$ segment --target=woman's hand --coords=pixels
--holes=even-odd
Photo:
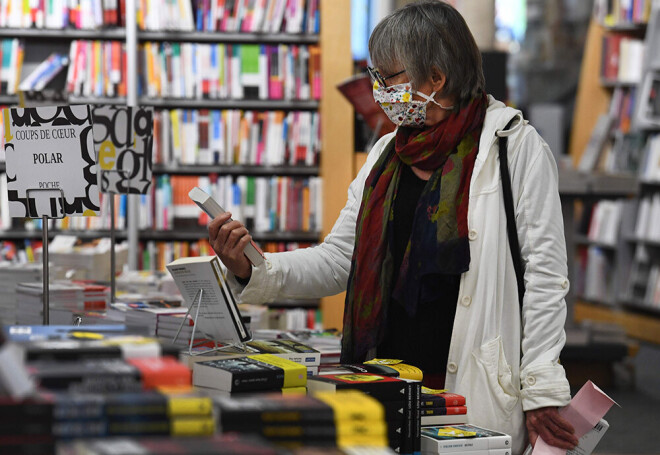
[[[572,425],[559,414],[556,407],[545,407],[534,410],[526,411],[526,425],[528,432],[530,443],[534,446],[539,436],[548,444],[562,449],[569,450],[573,449],[578,444],[578,440],[574,434],[574,429]]]
[[[216,254],[230,271],[236,276],[243,279],[249,279],[252,271],[251,264],[243,252],[248,243],[250,243],[252,239],[248,231],[243,224],[235,220],[227,222],[231,217],[231,213],[226,212],[213,219],[208,227],[209,237],[209,242]]]

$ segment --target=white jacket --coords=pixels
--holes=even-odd
[[[564,326],[566,314],[565,296],[568,290],[566,254],[562,215],[557,185],[557,169],[551,152],[536,130],[523,121],[521,113],[491,98],[480,138],[480,145],[471,181],[468,220],[471,259],[469,270],[462,275],[446,372],[446,389],[467,396],[470,423],[512,434],[514,441],[513,453],[522,453],[526,439],[523,411],[549,406],[565,406],[570,400],[569,385],[558,359],[565,340]],[[365,179],[387,143],[393,138],[393,133],[382,137],[371,151],[365,164],[348,189],[348,200],[332,230],[318,247],[267,255],[265,263],[253,269],[249,284],[243,289],[234,282],[233,286],[243,303],[261,303],[296,297],[315,298],[335,294],[346,290],[353,250],[356,220],[360,206]],[[524,327],[521,360],[520,345],[521,322],[515,274],[507,237],[496,135],[515,115],[521,119],[508,130],[508,155],[518,234],[525,271],[525,293],[522,319]]]

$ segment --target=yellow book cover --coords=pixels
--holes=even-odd
[[[385,414],[383,406],[378,400],[362,392],[355,390],[342,390],[335,392],[318,392],[314,394],[315,397],[329,405],[333,410],[335,417],[335,422],[352,421],[383,421]]]
[[[258,354],[256,355],[247,356],[249,358],[281,368],[284,372],[283,388],[294,387],[302,387],[306,386],[307,380],[307,369],[304,365],[270,354]]]
[[[163,392],[168,398],[168,416],[188,416],[193,415],[200,416],[211,415],[213,407],[211,397],[206,397],[198,396],[194,394],[179,394]]]
[[[186,417],[172,418],[170,421],[170,434],[173,436],[205,436],[214,435],[216,426],[214,418],[211,415],[206,417]]]

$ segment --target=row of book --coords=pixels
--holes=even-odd
[[[183,228],[206,235],[201,229],[210,219],[188,198],[188,192],[195,186],[200,186],[213,196],[224,209],[232,213],[234,218],[241,221],[254,233],[283,232],[319,232],[322,227],[322,181],[320,177],[285,177],[229,176],[219,177],[213,182],[207,177],[176,175],[161,175],[155,178],[155,184],[149,194],[141,195],[138,225],[138,229],[173,230]],[[68,217],[49,221],[49,227],[64,231],[78,231],[94,229],[110,229],[110,202],[115,204],[115,228],[121,230],[127,227],[127,200],[125,194],[102,197],[100,217]],[[10,228],[14,226],[7,210],[7,194],[3,192],[0,196],[0,217],[3,227]],[[42,220],[25,220],[23,227],[29,230],[41,230]]]
[[[660,233],[658,228],[660,221],[660,193],[656,193],[652,195],[646,195],[640,198],[639,201],[634,233],[636,238],[643,240],[654,242],[660,242]]]
[[[2,39],[0,42],[0,60],[1,64],[0,71],[0,94],[7,94],[11,95],[16,93],[21,79],[21,72],[23,64],[24,50],[24,43],[15,37],[14,39]]]
[[[660,309],[660,264],[650,252],[646,245],[640,244],[636,248],[629,275],[626,293],[627,300],[639,305],[656,309]]]
[[[612,246],[616,246],[618,239],[619,241],[624,202],[623,200],[602,200],[594,204],[592,211],[587,235],[589,240],[603,244]]]
[[[315,45],[287,45],[200,43],[170,43],[146,42],[139,45],[138,94],[153,98],[228,99],[316,100],[321,98],[320,46]]]
[[[159,164],[170,164],[175,163],[189,165],[221,164],[264,165],[318,165],[321,145],[320,130],[320,116],[319,112],[301,111],[285,111],[215,110],[193,110],[173,109],[154,112],[154,131],[153,162]]]
[[[650,17],[652,0],[596,0],[594,3],[594,14],[597,20],[604,25],[612,27],[629,25],[634,24],[646,24]]]
[[[575,281],[574,286],[576,294],[588,300],[609,304],[614,304],[617,297],[615,287],[614,266],[610,252],[606,249],[596,245],[592,245],[587,247],[579,247],[577,255]]]
[[[643,160],[640,164],[639,173],[640,180],[647,182],[660,182],[660,134],[653,134],[648,137]]]
[[[195,26],[197,31],[267,33],[276,33],[280,32],[297,34],[301,33],[318,34],[320,29],[319,0],[260,0],[256,1],[240,0],[197,0]]]
[[[318,33],[320,24],[319,11],[319,0],[229,0],[178,0],[174,1],[156,0],[139,0],[137,4],[137,24],[140,30],[159,31],[175,30],[180,31],[197,31],[285,33]],[[74,0],[52,0],[48,2],[26,3],[20,0],[1,0],[0,5],[0,27],[16,28],[81,29],[98,29],[110,27],[120,27],[125,25],[125,0],[92,0],[88,1]]]
[[[641,82],[643,64],[645,52],[645,45],[643,40],[633,38],[619,34],[608,34],[603,37],[601,59],[601,77],[604,81],[635,84]]]
[[[197,185],[213,197],[227,211],[231,212],[234,218],[240,220],[254,233],[265,232],[319,232],[322,226],[322,180],[318,177],[301,178],[295,177],[271,177],[239,176],[235,179],[230,176],[218,177],[214,183],[208,177],[188,176],[172,176],[162,175],[157,178],[153,207],[154,219],[147,220],[145,227],[157,229],[173,229],[179,224],[205,226],[209,219],[188,197],[189,190]]]

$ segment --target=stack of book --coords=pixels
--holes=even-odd
[[[198,355],[206,348],[193,349],[193,355],[189,355],[186,351],[181,353],[181,360],[192,368],[196,362],[236,358],[259,354],[270,354],[297,363],[306,367],[308,376],[316,375],[319,371],[321,353],[315,349],[294,340],[278,339],[274,340],[255,340],[246,342],[242,347],[225,347],[222,352],[214,352]]]
[[[107,288],[96,286],[63,281],[49,284],[49,308],[56,311],[60,310],[58,322],[71,323],[72,315],[95,310],[105,310],[108,298]],[[20,305],[17,305],[16,319],[18,324],[25,325],[35,325],[43,322],[43,283],[30,283],[22,282],[17,287],[17,296],[20,300]]]
[[[84,440],[58,444],[58,453],[64,455],[113,455],[118,454],[161,455],[165,453],[174,453],[182,455],[239,455],[243,454],[274,455],[282,455],[282,450],[260,438],[232,433],[224,435],[218,435],[211,437],[195,437],[176,439],[161,437],[127,437],[121,438]],[[369,452],[363,455],[380,455]],[[360,451],[351,455],[360,455]]]
[[[159,329],[160,319],[166,317],[174,315],[185,315],[188,309],[186,307],[170,308],[156,308],[152,307],[142,308],[133,308],[129,305],[125,315],[125,322],[129,330],[140,331],[149,336],[157,336]]]
[[[451,425],[426,427],[422,428],[421,445],[421,453],[427,455],[451,453],[477,455],[511,455],[511,449],[512,439],[509,435],[469,424]]]
[[[454,393],[422,387],[421,392],[420,403],[421,423],[422,427],[430,425],[458,424],[467,423],[468,419],[466,401],[464,396]]]
[[[157,387],[190,386],[191,382],[191,373],[188,368],[171,357],[157,357],[155,358],[111,359],[87,359],[71,361],[57,361],[39,360],[27,363],[27,368],[30,375],[41,388],[53,391],[66,391],[82,393],[95,392],[136,392]]]
[[[69,278],[77,280],[89,280],[105,282],[109,282],[111,277],[110,262],[110,240],[106,238],[96,242],[92,242],[80,245],[65,247],[54,249],[49,249],[49,260],[56,264],[61,268],[68,271],[73,271],[73,275]],[[115,267],[117,272],[121,271],[128,260],[128,247],[126,243],[115,245]],[[36,250],[36,259],[38,262],[41,258],[42,248]],[[70,219],[77,218],[85,218],[83,217],[70,217]]]
[[[257,435],[281,446],[296,447],[310,445],[322,447],[349,447],[354,446],[387,447],[387,429],[384,419],[384,411],[382,405],[372,397],[357,391],[343,391],[336,393],[320,393],[316,396],[302,395],[295,396],[264,394],[236,398],[218,397],[214,398],[218,413],[218,423],[220,431]]]
[[[419,451],[419,437],[421,425],[419,415],[419,408],[421,388],[421,382],[415,381],[408,381],[393,377],[367,373],[353,373],[349,374],[336,374],[311,377],[308,381],[308,392],[312,394],[319,392],[336,392],[341,390],[356,389],[372,396],[384,405],[388,430],[389,446],[400,453],[411,453]]]
[[[307,382],[307,368],[303,365],[272,354],[258,354],[231,358],[196,362],[193,366],[193,385],[208,391],[212,395],[234,395],[244,392],[255,392],[278,391],[282,392],[297,391],[304,392]]]
[[[16,316],[17,306],[17,288],[19,283],[27,282],[28,283],[39,283],[41,286],[42,278],[42,265],[33,263],[19,264],[4,262],[0,262],[0,283],[2,283],[2,292],[0,292],[0,320],[4,324],[14,324],[17,320]],[[37,323],[42,323],[42,320]]]
[[[6,453],[55,453],[55,450],[37,450],[51,447],[56,440],[134,435],[199,436],[214,435],[216,426],[212,413],[212,401],[186,389],[168,392],[144,391],[133,393],[110,393],[40,392],[36,397],[23,401],[0,397],[0,440]]]

